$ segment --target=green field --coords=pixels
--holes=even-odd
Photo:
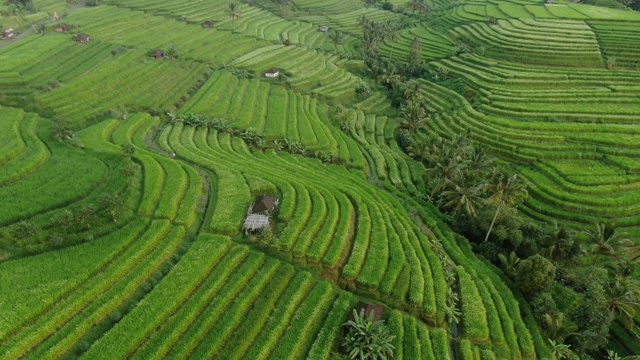
[[[640,255],[640,15],[614,0],[547,3],[524,0],[426,1],[428,14],[415,11],[403,0],[367,5],[357,0],[241,1],[234,17],[227,1],[150,0],[67,2],[34,0],[31,7],[0,3],[0,25],[17,28],[20,38],[0,40],[0,289],[0,359],[348,359],[341,349],[345,323],[359,300],[384,306],[382,318],[393,337],[394,359],[559,359],[549,339],[556,339],[538,311],[543,305],[577,321],[590,317],[574,309],[598,300],[577,277],[576,263],[563,262],[546,253],[545,236],[554,223],[586,231],[599,222],[612,222],[636,242],[629,254]],[[431,191],[443,177],[430,177],[436,145],[462,134],[520,177],[527,186],[528,197],[510,211],[528,221],[520,233],[509,233],[507,214],[488,219],[498,236],[526,246],[476,241],[485,234],[469,234],[444,198]],[[549,297],[534,299],[498,257],[512,250],[524,259],[540,252],[558,266],[557,275],[577,291],[548,290]],[[266,231],[245,232],[243,223],[256,196],[268,194],[279,199]],[[638,347],[622,316],[611,310],[608,348],[622,355],[637,355]],[[578,265],[596,272],[616,263],[619,253],[585,245]],[[402,139],[408,110],[398,98],[410,98],[422,99],[426,120]],[[365,22],[398,26],[367,49]],[[629,289],[637,285],[638,267],[630,260]],[[90,34],[90,42],[80,44],[72,39],[80,33]],[[422,141],[434,145],[418,154],[414,149]],[[270,67],[281,70],[276,78],[264,77]],[[70,24],[69,32],[56,32],[56,24]],[[167,56],[157,59],[148,55],[158,48]],[[606,339],[593,358],[604,358]],[[482,203],[492,211],[498,206],[490,199]],[[576,345],[576,333],[566,337]]]

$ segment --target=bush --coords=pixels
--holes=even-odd
[[[384,9],[382,10],[392,11],[393,9],[393,4],[387,1],[387,2],[384,3],[382,7]]]
[[[365,309],[362,309],[359,314],[354,308],[353,312],[354,316],[354,320],[350,320],[344,324],[348,332],[344,339],[343,345],[350,358],[373,359],[371,360],[392,358],[394,347],[391,343],[396,337],[389,334],[389,330],[383,321],[374,321],[374,312],[371,312],[369,318],[365,318]]]

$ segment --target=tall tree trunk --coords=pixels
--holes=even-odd
[[[390,59],[392,62],[393,58],[394,46],[395,45],[393,41],[391,42],[392,44],[390,52]]]
[[[490,234],[497,218],[499,211],[502,205],[503,204],[499,204],[493,219],[488,230],[488,231],[484,240],[484,242],[487,242]]]
[[[600,254],[599,252],[594,260],[593,264],[591,265],[593,266],[595,265],[600,255]]]

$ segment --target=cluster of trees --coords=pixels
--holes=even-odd
[[[537,253],[525,259],[520,259],[516,249],[507,256],[500,254],[500,260],[503,270],[516,284],[529,302],[538,321],[546,332],[550,342],[561,356],[568,356],[570,349],[582,359],[603,358],[603,347],[608,343],[609,327],[613,321],[620,321],[640,342],[640,330],[633,320],[640,309],[640,279],[633,274],[638,265],[637,258],[630,258],[629,254],[634,242],[616,230],[612,223],[596,223],[593,228],[581,231],[555,224],[539,238]]]
[[[432,134],[413,140],[411,130],[400,130],[408,154],[425,165],[426,196],[446,214],[451,227],[472,241],[475,249],[501,268],[520,290],[533,309],[535,317],[545,332],[559,359],[576,353],[582,360],[603,357],[602,349],[607,344],[610,326],[613,321],[619,321],[631,330],[631,334],[640,334],[634,319],[640,308],[640,279],[633,275],[638,265],[638,257],[629,258],[634,242],[616,230],[614,224],[598,223],[591,229],[579,231],[562,226],[536,222],[519,214],[516,206],[527,197],[526,185],[517,175],[500,165],[482,149],[473,146],[465,133],[448,140]]]

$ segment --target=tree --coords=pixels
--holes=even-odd
[[[531,297],[533,297],[550,289],[555,280],[555,275],[556,267],[547,259],[539,255],[534,255],[520,262],[517,269],[515,281],[518,286],[523,293]]]
[[[560,226],[555,221],[553,230],[542,237],[541,242],[543,247],[541,254],[546,257],[555,262],[569,263],[572,264],[583,255],[584,251],[579,241],[575,236],[575,231],[569,229],[564,226]]]
[[[371,312],[368,318],[365,317],[365,309],[362,309],[359,314],[355,309],[353,311],[354,319],[343,324],[347,329],[348,332],[344,339],[343,344],[347,353],[351,359],[361,359],[382,360],[391,359],[393,356],[394,347],[392,343],[396,336],[391,335],[384,321],[374,321],[375,310]]]
[[[356,86],[355,89],[356,96],[357,96],[359,100],[363,100],[369,97],[370,93],[370,89],[368,85],[362,81],[359,81]]]
[[[391,44],[390,55],[390,59],[393,60],[393,53],[395,44],[399,39],[399,32],[400,28],[398,23],[393,21],[394,20],[387,20],[384,25],[385,31],[385,37],[388,39]]]
[[[367,8],[372,6],[376,4],[375,3],[379,0],[362,0],[364,3],[365,7],[367,7]]]
[[[121,155],[124,157],[130,158],[135,152],[135,147],[133,144],[129,143],[123,143],[125,144],[121,144]]]
[[[560,343],[564,343],[564,340],[569,336],[574,335],[577,328],[576,324],[566,319],[563,313],[561,312],[556,315],[553,315],[548,313],[544,314],[543,319],[547,335],[550,340]]]
[[[173,60],[178,57],[178,52],[174,45],[170,44],[168,48],[166,54],[171,60]]]
[[[420,102],[409,100],[402,105],[400,109],[400,113],[399,117],[402,119],[401,126],[406,129],[413,134],[418,128],[422,127],[426,123],[427,115],[426,110]]]
[[[570,345],[567,345],[560,342],[557,342],[551,339],[549,339],[549,344],[550,342],[552,354],[556,360],[561,360],[569,357],[571,353],[570,349]]]
[[[421,67],[421,59],[422,45],[419,39],[416,37],[412,41],[410,45],[408,57],[407,62],[407,70],[410,74],[415,75],[418,73]]]
[[[74,216],[79,228],[83,230],[90,228],[92,222],[96,211],[95,205],[88,203],[79,206]]]
[[[480,195],[482,191],[483,185],[482,183],[478,184],[473,184],[464,180],[459,184],[452,183],[454,189],[443,191],[441,195],[446,202],[444,205],[445,208],[449,208],[454,207],[453,214],[458,216],[463,208],[469,216],[476,217],[478,214],[478,209],[483,202],[483,198]]]
[[[626,328],[630,329],[634,323],[634,319],[640,307],[640,286],[639,281],[635,278],[632,277],[627,279],[623,279],[617,278],[611,281],[609,285],[607,306],[612,315],[619,318],[625,326]]]
[[[500,211],[503,206],[511,207],[515,209],[517,203],[524,201],[528,194],[525,183],[515,174],[510,175],[503,171],[496,171],[496,172],[487,186],[489,194],[491,194],[487,201],[490,204],[496,204],[496,212],[488,230],[484,242],[488,241],[489,236]]]
[[[12,235],[18,240],[26,240],[35,236],[39,233],[40,230],[37,225],[29,221],[22,221],[17,223],[12,231]]]
[[[235,33],[235,20],[241,17],[241,10],[240,5],[237,4],[232,2],[228,2],[228,7],[226,11],[228,16],[231,18],[232,22],[232,33]]]
[[[339,45],[343,43],[344,35],[341,31],[335,31],[335,30],[331,32],[330,31],[329,38],[335,46]]]
[[[99,206],[104,209],[111,216],[113,221],[115,222],[122,209],[124,203],[123,198],[116,194],[103,193],[99,198]]]
[[[632,240],[621,236],[619,233],[616,233],[615,226],[610,223],[596,223],[595,229],[588,230],[586,233],[588,240],[592,245],[591,254],[596,256],[592,264],[595,265],[601,255],[607,255],[614,256],[621,250],[633,245]]]

